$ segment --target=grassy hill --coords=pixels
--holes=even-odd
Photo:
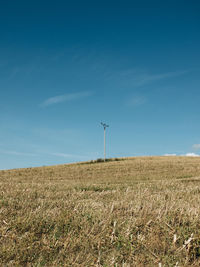
[[[6,266],[142,266],[200,266],[200,158],[172,157],[138,157],[100,163],[84,163],[46,167],[0,171],[0,266]]]

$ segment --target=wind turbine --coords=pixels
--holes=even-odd
[[[104,163],[106,160],[106,128],[110,126],[105,123],[101,122],[102,127],[103,125],[104,131]]]

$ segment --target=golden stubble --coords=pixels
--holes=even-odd
[[[139,157],[137,158],[125,158],[102,163],[83,163],[46,167],[0,171],[0,262],[2,266],[200,266],[200,213],[199,209],[200,183],[200,158],[172,157]]]

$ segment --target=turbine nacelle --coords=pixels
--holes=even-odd
[[[107,126],[108,127],[110,126],[105,123],[101,122],[101,124],[104,128],[104,130]]]

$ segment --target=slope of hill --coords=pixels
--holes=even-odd
[[[101,163],[84,163],[46,167],[0,171],[0,266],[153,266],[200,266],[200,212],[199,208],[200,182],[200,158],[172,157],[139,157]]]

